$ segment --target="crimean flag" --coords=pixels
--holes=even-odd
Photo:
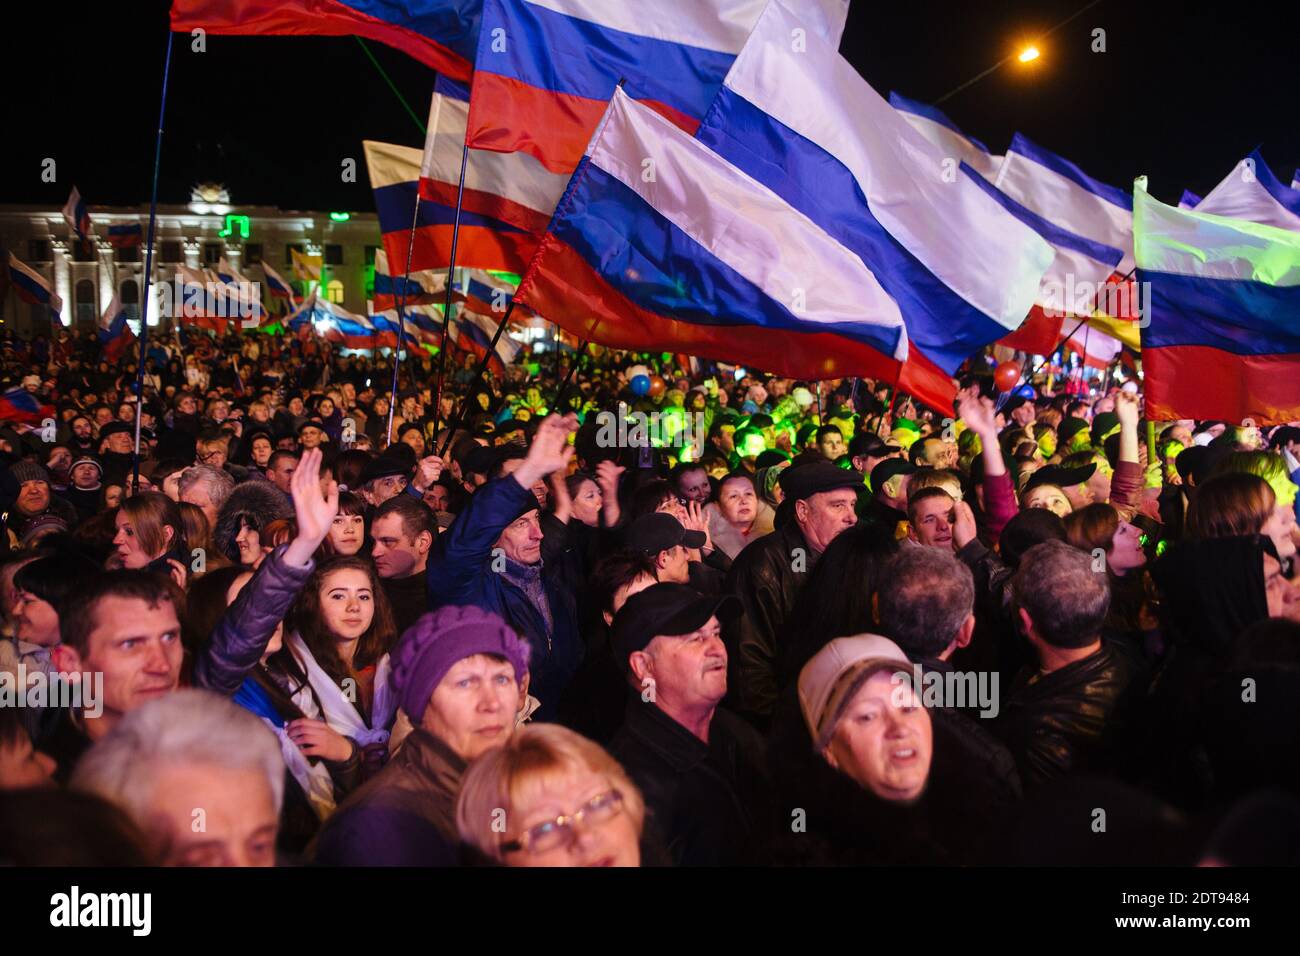
[[[113,248],[118,249],[136,248],[142,244],[142,228],[139,222],[126,224],[110,225],[107,229],[107,240]]]
[[[84,241],[93,234],[93,227],[85,204],[77,188],[73,186],[66,204],[62,210],[62,216],[79,238]]]
[[[400,262],[405,272],[413,214],[419,187],[422,152],[418,149],[366,140],[363,144],[385,251],[392,269]],[[523,273],[537,244],[537,236],[506,222],[466,210],[461,211],[456,265]],[[446,269],[449,265],[455,215],[455,208],[434,202],[420,202],[414,242],[409,261],[411,271]]]
[[[323,263],[323,257],[318,255],[308,255],[300,252],[296,249],[291,249],[291,259],[293,271],[296,277],[302,280],[320,282]]]
[[[761,0],[484,0],[469,117],[468,142],[472,148],[532,154],[550,171],[567,175],[576,168],[619,80],[628,95],[641,101],[687,132],[693,132],[708,109],[725,76],[766,4]],[[799,27],[808,35],[816,34],[837,48],[847,14],[848,0],[804,0]]]
[[[1135,189],[1135,229],[1138,281],[1151,289],[1141,332],[1147,416],[1154,420],[1192,419],[1253,420],[1260,425],[1300,420],[1300,232],[1166,205],[1150,196],[1143,177]]]
[[[171,21],[173,31],[188,32],[198,27],[214,35],[238,35],[357,36],[382,42],[451,77],[467,81],[472,73],[482,1],[476,0],[254,0],[172,0]]]

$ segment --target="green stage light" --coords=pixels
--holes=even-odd
[[[350,214],[346,212],[330,212],[329,215],[330,219],[335,222],[346,222],[350,220]]]

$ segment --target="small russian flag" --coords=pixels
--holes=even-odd
[[[122,249],[138,247],[142,244],[142,226],[138,223],[118,225],[109,225],[107,232],[107,240],[114,249]]]
[[[18,422],[35,425],[53,416],[54,407],[41,403],[38,397],[19,386],[0,394],[0,420]]]
[[[78,236],[83,241],[93,234],[93,227],[84,202],[77,188],[73,186],[67,202],[62,210],[63,217]]]
[[[56,316],[62,312],[63,303],[60,297],[54,293],[46,280],[37,272],[19,260],[11,251],[8,255],[8,272],[9,280],[21,300],[31,304],[46,304]]]

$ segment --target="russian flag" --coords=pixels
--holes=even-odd
[[[490,350],[491,341],[498,328],[499,320],[462,308],[458,317],[458,346],[482,360],[487,355],[487,368],[499,377],[505,377],[505,365],[512,364],[522,347],[503,332],[497,342],[495,350]]]
[[[768,0],[639,0],[625,3],[608,0],[485,0],[469,115],[468,143],[474,148],[531,154],[552,172],[567,174],[577,166],[617,84],[623,79],[625,91],[689,133],[695,130]],[[847,14],[848,0],[806,0],[798,28],[805,34],[822,36],[838,47]]]
[[[73,186],[66,204],[62,210],[62,215],[65,220],[81,240],[86,240],[93,232],[92,224],[85,204],[81,197],[78,189]]]
[[[952,167],[964,162],[984,178],[991,180],[996,177],[1002,157],[991,153],[983,143],[965,135],[947,115],[936,107],[909,99],[895,92],[890,92],[889,104],[900,112],[906,120],[947,158],[952,159]]]
[[[1262,224],[1293,231],[1300,231],[1300,189],[1289,187],[1276,177],[1257,148],[1246,158],[1195,207],[1196,211]]]
[[[440,72],[467,81],[472,72],[482,0],[274,0],[172,0],[171,21],[173,31],[186,32],[199,28],[216,35],[362,36],[390,45]]]
[[[316,296],[314,292],[285,317],[284,324],[289,331],[303,337],[304,332],[311,332],[311,320],[315,314]]]
[[[368,350],[383,346],[395,344],[396,338],[395,333],[389,331],[386,335],[366,317],[349,311],[336,304],[316,297],[310,319],[315,330],[325,340],[356,350]]]
[[[459,287],[469,308],[484,314],[492,315],[498,318],[504,315],[510,308],[513,303],[515,286],[483,270],[463,270]]]
[[[508,153],[471,149],[467,161],[462,209],[502,221],[540,237],[545,231],[555,207],[567,184],[568,175],[550,172],[533,156],[523,152]],[[436,80],[420,174],[421,199],[455,209],[456,205],[469,106],[467,89],[440,77]]]
[[[431,305],[403,307],[405,340],[411,344],[441,347],[442,341],[442,312],[439,307]],[[399,326],[399,317],[396,309],[376,311],[372,317],[376,325],[396,330]]]
[[[114,249],[122,249],[138,247],[142,244],[142,230],[141,223],[134,223],[108,226],[107,233],[107,240]]]
[[[372,307],[376,313],[395,309],[400,298],[404,306],[424,305],[445,301],[446,271],[421,270],[412,272],[409,276],[391,275],[387,254],[382,250],[377,250],[375,256],[374,292]]]
[[[1093,179],[1075,164],[1035,144],[1017,132],[1001,164],[994,185],[1017,202],[1052,224],[1091,241],[1122,250],[1124,254],[1116,271],[1126,276],[1133,270],[1133,197],[1123,190]]]
[[[1300,420],[1300,232],[1165,205],[1147,194],[1145,179],[1138,179],[1135,194],[1135,236],[1139,283],[1150,283],[1150,303],[1142,338],[1147,416],[1153,420],[1194,419],[1253,420],[1260,425]]]
[[[62,313],[63,303],[60,297],[54,293],[48,282],[36,271],[19,260],[13,253],[8,252],[8,275],[9,281],[20,299],[28,304],[46,305],[57,318]]]
[[[98,324],[98,337],[104,357],[110,362],[116,363],[137,338],[128,326],[126,314],[117,295],[114,295]]]
[[[390,264],[402,263],[405,270],[413,212],[418,191],[422,156],[421,150],[373,141],[364,141],[364,148],[385,250]],[[537,245],[536,236],[506,222],[462,209],[457,254],[457,265],[523,273]],[[448,268],[455,215],[454,206],[420,202],[410,265],[412,272]]]
[[[901,310],[860,259],[805,214],[654,112],[617,89],[599,129],[515,298],[580,338],[612,347],[639,351],[672,349],[803,378],[827,378],[854,375],[895,378],[909,351]],[[651,163],[656,175],[643,177],[643,160]]]
[[[175,320],[184,325],[192,325],[224,335],[230,319],[238,315],[237,302],[226,297],[222,292],[224,284],[214,272],[178,265],[176,269],[176,284],[179,300],[174,303]]]
[[[864,81],[833,46],[809,34],[805,50],[793,48],[790,39],[801,18],[780,0],[774,0],[760,19],[697,134],[700,141],[720,157],[775,193],[864,265],[872,288],[865,299],[887,298],[902,317],[910,344],[943,371],[953,373],[970,355],[1020,326],[1039,294],[1040,281],[1054,258],[1053,248],[982,188],[965,166],[957,168]]]
[[[41,403],[39,399],[22,387],[18,386],[0,394],[0,420],[18,422],[31,425],[40,425],[45,419],[54,417],[54,410],[52,406]]]
[[[262,262],[261,266],[264,274],[264,282],[270,295],[287,301],[291,304],[295,302],[295,297],[290,283],[281,276],[267,262]]]

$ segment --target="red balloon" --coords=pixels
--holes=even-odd
[[[665,380],[659,374],[653,374],[650,378],[650,384],[649,395],[654,398],[657,398],[665,392],[666,386]]]
[[[994,381],[997,388],[1000,392],[1006,392],[1014,388],[1019,380],[1021,372],[1020,364],[1013,361],[1007,361],[999,364],[996,368],[994,374]]]

